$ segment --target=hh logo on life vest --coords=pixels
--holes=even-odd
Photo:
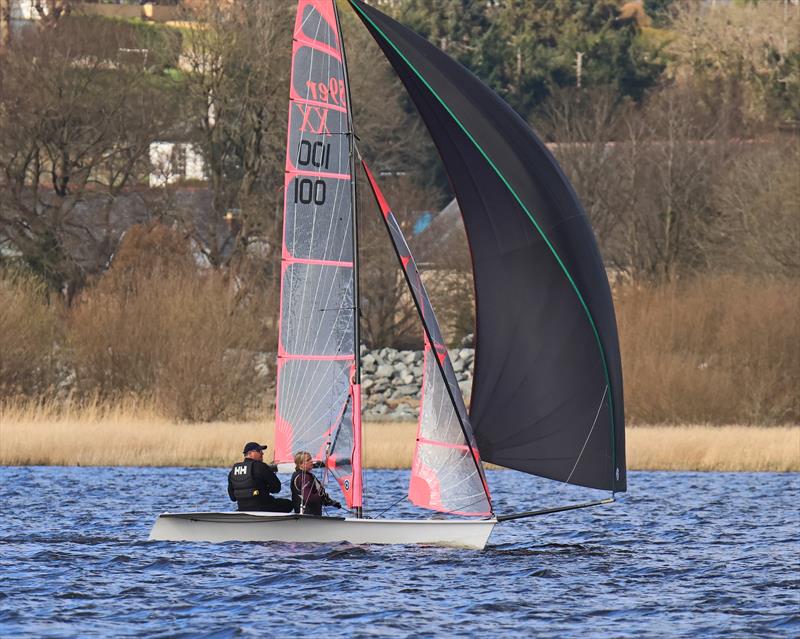
[[[234,469],[234,476],[245,475],[247,474],[247,467],[245,466],[236,466]]]

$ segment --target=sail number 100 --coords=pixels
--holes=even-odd
[[[326,183],[321,179],[315,180],[303,177],[296,177],[294,180],[294,203],[322,205],[325,203],[326,189]]]

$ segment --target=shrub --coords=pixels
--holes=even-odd
[[[46,285],[30,275],[13,271],[0,271],[0,397],[6,398],[17,395],[47,394],[56,377],[55,370],[55,353],[59,335],[57,311],[49,302]]]
[[[130,291],[95,289],[70,314],[69,341],[83,395],[117,399],[129,395],[152,398],[165,415],[192,421],[202,421],[246,415],[266,390],[265,384],[257,385],[253,362],[257,351],[265,348],[263,316],[264,309],[253,303],[246,306],[237,305],[228,280],[220,272],[164,274],[156,271],[134,279],[135,284]]]
[[[264,395],[267,385],[255,375],[255,358],[258,351],[274,348],[265,319],[278,312],[267,308],[266,293],[251,292],[244,300],[237,292],[235,283],[223,272],[213,270],[197,271],[187,244],[178,233],[159,225],[132,229],[126,237],[109,271],[93,289],[87,290],[70,314],[68,331],[70,351],[77,372],[81,396],[118,400],[129,395],[151,400],[168,416],[193,421],[245,416]]]

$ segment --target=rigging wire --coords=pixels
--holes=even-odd
[[[559,482],[558,491],[558,495],[563,496],[565,495],[571,479],[580,461],[596,425],[601,411],[604,404],[610,387],[606,385],[602,396],[592,425],[577,456],[574,464],[569,474],[565,480]],[[537,512],[534,514],[549,514],[549,512],[558,512],[572,508],[568,507],[560,507],[555,509],[545,509],[541,512]],[[612,488],[610,501],[615,501],[615,493]],[[607,503],[604,499],[596,503]],[[590,502],[593,506],[596,502]],[[576,508],[583,506],[575,506]]]
[[[609,385],[606,385],[598,407],[598,409],[591,427],[570,473],[565,481],[565,484],[569,482],[573,475],[578,465],[587,445],[597,423],[598,418],[609,389]]]
[[[382,517],[382,515],[399,504],[402,500],[406,499],[406,495],[402,495],[399,499],[383,510],[373,517],[373,519],[378,519]]]

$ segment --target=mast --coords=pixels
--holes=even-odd
[[[341,53],[344,83],[347,102],[347,118],[348,130],[351,200],[353,264],[354,340],[354,370],[352,384],[354,435],[354,453],[355,459],[353,480],[355,495],[359,496],[359,500],[354,509],[357,518],[361,518],[363,514],[361,497],[363,493],[362,460],[363,456],[362,441],[361,399],[360,316],[359,262],[359,251],[357,201],[356,166],[355,158],[356,150],[350,84],[344,39],[336,0],[332,0]]]

